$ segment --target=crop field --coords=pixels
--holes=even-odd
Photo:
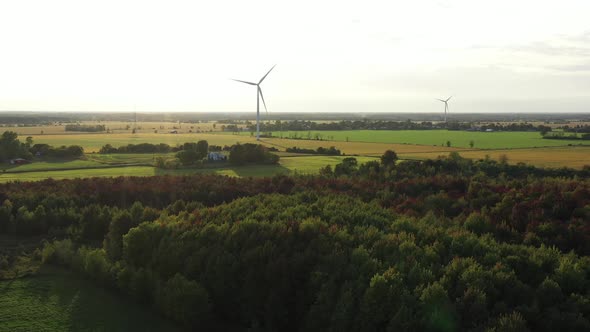
[[[83,280],[64,270],[44,268],[40,274],[32,277],[0,281],[0,292],[1,296],[0,307],[0,332],[39,331],[178,331],[177,327],[153,313],[148,308],[144,308],[128,299],[97,287],[90,281]]]
[[[579,169],[590,164],[590,147],[586,146],[577,146],[573,147],[561,147],[541,148],[521,149],[499,150],[472,150],[459,153],[463,158],[478,159],[483,159],[487,156],[495,160],[499,160],[504,155],[509,163],[513,164],[521,162],[541,167],[550,167],[554,168],[565,167],[575,168]],[[430,153],[413,155],[407,155],[406,158],[411,159],[417,159],[434,158],[446,154]]]
[[[217,124],[213,122],[203,123],[182,123],[166,121],[158,122],[142,122],[138,121],[136,125],[133,121],[82,121],[78,124],[87,125],[105,125],[106,129],[113,133],[126,133],[130,134],[135,126],[137,133],[154,133],[154,131],[165,133],[175,129],[180,133],[185,133],[201,131],[211,131],[220,130],[222,124]],[[55,123],[57,124],[33,126],[15,126],[5,125],[1,127],[1,131],[13,131],[20,135],[74,134],[79,134],[79,132],[66,132],[65,127],[66,123]]]
[[[83,146],[87,153],[82,160],[60,161],[44,161],[16,167],[4,166],[5,171],[0,174],[0,182],[38,180],[50,177],[57,179],[83,177],[139,176],[192,174],[206,172],[232,176],[269,176],[296,172],[301,173],[317,173],[322,166],[337,164],[344,157],[292,154],[283,151],[289,147],[312,149],[334,146],[345,154],[355,156],[362,162],[380,156],[388,149],[394,150],[401,159],[424,159],[445,156],[454,151],[466,158],[482,159],[488,156],[495,160],[506,157],[509,163],[521,162],[544,167],[564,167],[581,168],[590,164],[590,146],[580,146],[578,140],[572,145],[564,140],[543,140],[537,132],[474,132],[434,130],[426,131],[322,131],[323,138],[333,135],[334,141],[279,138],[263,138],[259,143],[279,149],[281,157],[280,165],[267,165],[232,167],[206,168],[159,169],[152,166],[156,157],[161,156],[171,159],[175,153],[163,154],[100,154],[96,153],[105,143],[116,147],[129,144],[150,143],[165,143],[173,146],[188,142],[207,140],[210,145],[232,145],[236,143],[257,143],[254,137],[247,133],[239,135],[217,132],[181,134],[155,133],[151,132],[134,134],[124,133],[33,135],[34,142],[50,144],[55,146],[77,144]],[[449,147],[444,144],[425,144],[443,140],[446,136],[453,146]],[[469,147],[470,140],[474,140],[474,148]],[[543,145],[558,145],[560,146],[536,147]],[[302,132],[299,137],[308,133]]]
[[[232,145],[238,143],[257,143],[256,138],[249,135],[240,135],[213,133],[185,134],[164,134],[141,133],[137,134],[99,134],[33,135],[34,143],[42,143],[56,146],[77,144],[83,147],[86,152],[98,152],[103,145],[110,144],[115,147],[131,144],[148,143],[156,144],[163,143],[173,146],[187,142],[195,142],[199,140],[207,140],[210,145]],[[289,147],[313,148],[334,146],[347,154],[370,155],[379,155],[388,149],[392,149],[399,153],[445,152],[465,150],[460,148],[406,144],[398,144],[374,142],[319,141],[313,140],[270,138],[263,138],[259,143],[282,150]]]
[[[273,136],[291,138],[295,137],[312,139],[317,135],[323,139],[334,141],[410,144],[426,145],[433,146],[446,146],[446,142],[449,141],[452,147],[471,148],[470,143],[472,140],[474,144],[473,148],[484,149],[522,148],[535,147],[566,146],[569,144],[577,145],[582,142],[575,140],[555,140],[543,139],[538,132],[481,132],[459,131],[435,130],[401,130],[397,131],[389,130],[348,130],[346,131],[304,131],[272,132]],[[250,135],[250,133],[241,133],[241,135]]]

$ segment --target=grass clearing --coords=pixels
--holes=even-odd
[[[31,277],[10,280],[0,281],[0,293],[2,297],[0,304],[0,332],[37,331],[180,331],[176,326],[143,307],[124,297],[107,290],[96,287],[91,281],[84,280],[64,270],[44,267],[39,274]]]
[[[162,153],[148,154],[126,153],[117,153],[113,154],[87,154],[86,157],[89,160],[97,162],[103,164],[115,165],[126,164],[153,164],[156,157],[173,158],[175,155],[175,153],[168,153],[160,154]]]
[[[109,167],[109,165],[90,160],[76,159],[77,160],[61,161],[40,161],[9,168],[5,170],[7,173],[36,171],[47,170],[71,169],[92,168],[105,167]]]

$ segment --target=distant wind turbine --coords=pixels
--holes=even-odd
[[[256,129],[257,131],[256,136],[256,140],[259,141],[260,139],[260,130],[259,125],[260,119],[259,108],[259,104],[260,98],[262,98],[263,104],[268,115],[268,112],[263,95],[260,85],[268,75],[274,68],[277,65],[275,65],[258,81],[260,82],[256,83],[245,81],[234,79],[232,80],[239,82],[247,84],[256,86],[257,88],[257,104],[256,125]]]
[[[444,102],[445,106],[444,113],[444,118],[445,124],[447,121],[447,114],[449,109],[448,105],[448,101],[453,97],[451,96],[445,100],[441,99],[436,99],[442,102]]]

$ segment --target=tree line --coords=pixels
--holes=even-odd
[[[332,146],[328,148],[322,147],[318,147],[316,150],[312,149],[302,148],[296,147],[286,148],[286,152],[296,153],[309,154],[331,155],[338,155],[336,156],[342,155],[341,151],[333,146]]]
[[[590,140],[590,133],[583,133],[579,135],[578,134],[577,132],[566,132],[562,131],[560,132],[555,132],[549,133],[542,135],[543,140],[544,139],[551,139],[576,140]]]
[[[303,131],[316,130],[320,131],[361,130],[434,130],[438,129],[461,130],[475,130],[484,131],[488,130],[499,131],[551,131],[551,127],[543,125],[534,125],[530,123],[487,123],[451,121],[447,122],[433,122],[429,121],[415,122],[409,120],[405,121],[365,120],[346,120],[331,122],[321,122],[301,120],[287,121],[282,121],[278,120],[274,122],[260,123],[260,130],[264,132],[283,131]],[[224,127],[229,131],[238,131],[238,127],[234,125],[234,127]],[[249,131],[256,131],[255,124],[250,124]]]
[[[43,157],[56,158],[76,158],[82,156],[84,152],[83,148],[77,145],[63,146],[56,147],[45,144],[34,144],[32,137],[27,137],[24,143],[18,139],[17,133],[10,131],[5,131],[0,138],[0,162],[5,162],[15,158],[21,158],[30,160],[36,157],[45,158]]]
[[[95,125],[75,124],[66,124],[65,127],[65,131],[89,132],[101,132],[106,131],[106,129],[105,125]]]

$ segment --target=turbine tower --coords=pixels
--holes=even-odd
[[[444,113],[444,121],[446,124],[447,120],[447,114],[449,109],[448,105],[448,101],[453,97],[451,96],[445,100],[441,99],[436,99],[442,102],[444,102],[445,106]]]
[[[274,68],[277,65],[274,65],[259,81],[258,83],[255,83],[241,80],[233,79],[235,81],[247,84],[256,86],[257,88],[257,104],[256,125],[256,129],[257,133],[256,136],[256,140],[259,141],[260,139],[259,121],[260,123],[259,105],[260,99],[262,99],[264,107],[267,113],[269,113],[268,112],[260,85],[268,75]]]

